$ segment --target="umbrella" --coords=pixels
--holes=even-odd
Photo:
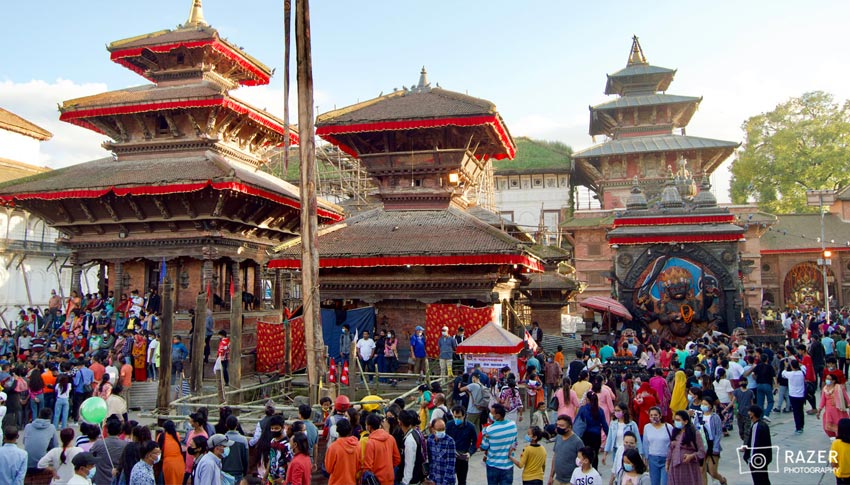
[[[632,315],[626,307],[618,301],[612,298],[595,296],[591,296],[578,303],[583,307],[603,312],[607,312],[632,321]]]

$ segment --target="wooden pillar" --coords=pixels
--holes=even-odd
[[[174,303],[174,287],[173,280],[166,275],[164,281],[159,290],[162,300],[162,314],[160,332],[160,354],[161,356],[159,364],[160,372],[158,384],[157,407],[162,414],[168,414],[168,410],[171,399],[171,391],[170,380],[172,361],[172,350]]]
[[[231,298],[230,325],[231,354],[229,371],[230,377],[230,385],[234,388],[241,388],[242,367],[242,335],[243,331],[242,312],[242,283],[240,280],[240,273],[239,269],[240,263],[237,261],[232,263],[232,283],[234,290]]]
[[[70,263],[72,268],[71,281],[71,291],[76,291],[79,296],[83,294],[81,285],[82,265],[79,261],[78,257],[76,253],[72,253],[70,257]]]
[[[113,272],[110,276],[110,280],[112,283],[112,289],[114,296],[114,307],[117,315],[117,307],[120,301],[123,290],[123,260],[113,260]]]
[[[213,270],[213,261],[210,259],[205,259],[203,264],[201,277],[202,281],[201,292],[198,296],[196,302],[196,312],[194,332],[192,338],[191,372],[190,374],[191,388],[193,393],[200,393],[203,386],[203,362],[206,321],[206,315],[208,307],[212,309],[213,301],[207,301],[207,288],[212,284]]]

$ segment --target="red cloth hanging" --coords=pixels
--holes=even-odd
[[[285,358],[285,346],[284,325],[277,323],[258,322],[257,327],[258,340],[257,345],[256,371],[262,373],[268,373],[278,371],[282,371]]]
[[[305,329],[305,325],[303,317],[298,317],[290,320],[290,336],[291,340],[290,345],[290,368],[292,372],[302,370],[307,368]]]
[[[441,335],[442,327],[447,326],[451,336],[456,335],[458,327],[464,327],[464,335],[468,337],[493,320],[493,307],[474,308],[462,305],[448,304],[428,304],[426,308],[426,353],[429,358],[439,358],[439,348],[438,341]]]

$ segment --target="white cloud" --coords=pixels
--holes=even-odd
[[[231,91],[231,95],[256,107],[265,110],[282,119],[284,109],[283,88],[270,86],[266,86],[246,87]],[[291,83],[289,101],[291,123],[296,125],[298,116],[298,102],[297,85],[293,76]],[[319,113],[330,111],[332,108],[332,100],[329,94],[319,90],[314,90],[314,106],[319,107]]]
[[[7,81],[0,82],[0,106],[36,124],[53,133],[53,139],[41,143],[38,160],[20,160],[24,162],[58,168],[106,156],[109,154],[100,145],[106,138],[102,135],[80,127],[59,121],[59,114],[57,106],[66,100],[107,91],[107,85],[100,83],[78,84],[70,80],[58,79],[52,82],[34,80],[24,83],[18,83]]]

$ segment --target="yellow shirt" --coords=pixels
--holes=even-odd
[[[530,445],[523,449],[520,459],[520,468],[523,468],[522,481],[543,480],[545,464],[547,456],[545,448],[540,445]]]
[[[583,400],[586,393],[592,388],[592,384],[589,381],[585,380],[584,381],[580,381],[573,384],[572,390],[575,391],[579,401]]]
[[[846,478],[850,477],[850,443],[846,443],[837,438],[836,440],[831,443],[829,463],[838,463],[838,467],[833,469],[836,477],[842,478]]]

